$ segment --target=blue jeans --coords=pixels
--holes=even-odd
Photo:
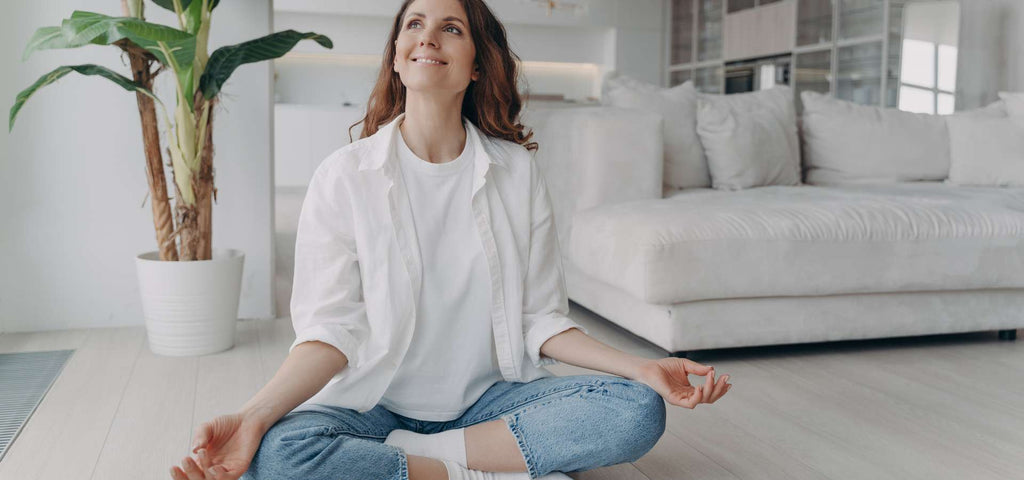
[[[416,420],[391,412],[379,405],[364,413],[344,408],[316,404],[316,409],[289,413],[273,425],[265,435],[243,480],[286,479],[327,480],[408,480],[407,457],[400,448],[382,443],[393,429],[401,429],[428,434],[499,419],[504,421],[516,439],[532,479],[554,471],[574,472],[638,460],[653,447],[665,431],[665,403],[658,393],[645,384],[615,376],[597,375],[540,378],[531,382],[496,382],[460,418],[442,422]]]

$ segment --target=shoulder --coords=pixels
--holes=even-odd
[[[361,161],[375,150],[376,140],[372,137],[362,138],[337,149],[325,157],[320,163],[316,169],[314,176],[321,176],[333,178],[348,175],[356,171]]]
[[[518,143],[506,139],[484,135],[481,135],[486,150],[489,155],[495,155],[500,156],[504,163],[510,171],[515,172],[521,171],[526,172],[530,172],[534,157],[533,153],[524,146]]]

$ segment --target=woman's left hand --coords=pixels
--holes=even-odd
[[[721,376],[716,383],[714,368],[683,358],[667,357],[655,360],[651,360],[642,366],[635,380],[645,383],[657,392],[670,404],[692,409],[700,403],[713,403],[724,395],[732,385],[726,382],[730,378],[728,374]],[[691,385],[688,378],[689,374],[701,375],[706,377],[705,383],[699,387]]]

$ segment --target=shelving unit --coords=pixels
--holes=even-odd
[[[670,87],[693,79],[696,89],[706,93],[724,93],[724,71],[727,61],[722,58],[722,26],[727,15],[781,1],[796,1],[795,35],[791,57],[791,83],[797,95],[799,105],[799,91],[808,90],[831,94],[835,97],[864,104],[895,107],[899,104],[900,64],[904,0],[669,0],[666,18],[669,44],[667,48],[665,84]]]

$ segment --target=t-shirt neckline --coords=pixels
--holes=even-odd
[[[400,159],[404,165],[408,165],[419,172],[432,175],[450,175],[459,172],[470,163],[468,158],[471,156],[472,148],[470,134],[466,126],[466,137],[464,146],[462,151],[455,159],[441,163],[432,163],[417,156],[411,149],[405,141],[400,128],[398,128],[398,137],[397,141],[398,145]]]

